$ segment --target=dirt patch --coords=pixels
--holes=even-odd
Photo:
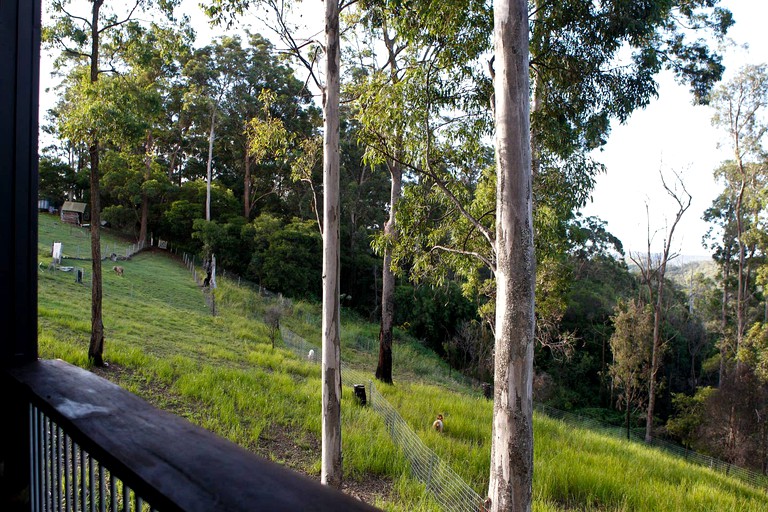
[[[317,456],[321,451],[321,445],[319,439],[305,433],[291,432],[290,427],[272,425],[262,431],[256,451],[259,455],[268,458],[319,481],[321,476],[311,470],[317,460]],[[380,476],[368,475],[359,479],[353,480],[345,480],[342,485],[343,492],[368,504],[374,504],[377,499],[388,499],[392,493],[393,487],[392,480]]]
[[[310,435],[297,432],[291,432],[290,427],[272,425],[262,430],[255,451],[259,455],[306,474],[310,474],[310,468],[315,463],[317,454],[321,452],[319,440]]]
[[[366,503],[373,505],[377,499],[382,500],[387,500],[392,493],[393,487],[393,483],[391,479],[382,478],[381,476],[367,475],[362,480],[346,481],[342,484],[342,491]]]

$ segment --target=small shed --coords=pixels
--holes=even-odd
[[[70,224],[81,225],[84,219],[84,215],[87,207],[86,203],[75,202],[71,201],[65,201],[61,208],[60,213],[61,220]]]

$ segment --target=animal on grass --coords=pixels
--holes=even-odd
[[[124,268],[121,266],[114,266],[113,269],[115,271],[117,275],[122,276],[124,275]]]
[[[433,429],[440,433],[442,433],[444,428],[443,420],[443,416],[442,414],[438,414],[436,419],[433,423],[432,425]]]
[[[307,357],[309,361],[314,361],[315,352],[312,348],[309,352]]]

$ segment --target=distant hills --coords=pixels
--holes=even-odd
[[[666,277],[671,280],[681,285],[687,284],[691,277],[699,273],[714,279],[718,276],[719,271],[716,263],[709,256],[682,256],[682,255],[668,262]],[[639,272],[639,268],[629,259],[627,263],[631,272]]]

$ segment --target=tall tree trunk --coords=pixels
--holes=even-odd
[[[626,434],[627,440],[630,440],[630,424],[631,408],[630,404],[631,402],[628,395],[628,391],[625,388],[625,394],[627,394],[625,397],[625,418]],[[628,378],[626,382],[630,382],[630,378]]]
[[[493,423],[489,493],[492,511],[531,511],[533,467],[532,385],[535,318],[534,313],[535,263],[532,220],[532,179],[531,172],[528,35],[527,1],[523,0],[494,0],[494,39],[496,71],[494,76],[497,177],[496,242],[496,294],[494,389]]]
[[[718,388],[723,385],[726,374],[726,369],[727,349],[726,344],[727,322],[727,316],[729,300],[728,282],[730,278],[730,266],[731,250],[730,245],[724,242],[725,250],[723,269],[723,287],[721,311],[721,330],[720,357],[720,361],[718,379]]]
[[[659,370],[662,346],[661,345],[660,325],[661,319],[661,300],[662,302],[661,290],[659,290],[656,303],[654,306],[654,320],[652,350],[648,403],[646,411],[646,424],[645,441],[649,443],[652,439],[653,425],[653,418],[655,409],[655,405],[657,381],[657,375]],[[660,275],[663,287],[663,270]]]
[[[92,271],[91,335],[88,353],[89,360],[97,366],[103,366],[104,332],[102,313],[102,276],[100,234],[100,188],[99,165],[99,140],[95,135],[89,148],[91,169],[90,176],[90,220]],[[97,82],[99,77],[99,12],[104,0],[94,0],[92,5],[90,79],[92,83]]]
[[[251,170],[250,163],[251,165],[250,157],[248,153],[248,149],[246,146],[244,161],[244,216],[247,222],[250,220],[251,206],[250,191],[251,193]]]
[[[322,436],[321,483],[340,489],[342,481],[341,426],[340,408],[341,394],[340,329],[339,295],[340,291],[339,178],[339,108],[340,74],[339,6],[336,0],[325,0],[326,82],[323,101],[324,113],[324,160],[323,165],[324,187],[323,238],[322,377]]]
[[[690,206],[692,199],[680,177],[676,177],[682,189],[682,193],[669,188],[662,175],[662,182],[666,191],[677,203],[679,208],[665,240],[659,267],[655,275],[656,294],[653,309],[654,322],[652,346],[652,357],[650,375],[648,403],[646,414],[646,424],[645,441],[650,442],[652,438],[657,382],[657,375],[661,364],[663,345],[661,329],[664,301],[664,284],[667,264],[670,258],[673,236],[679,221]],[[648,239],[648,265],[644,275],[649,287],[649,300],[653,301],[651,282],[653,273],[651,270],[650,233]]]
[[[215,135],[215,125],[216,111],[214,107],[211,116],[211,127],[209,137],[209,145],[207,165],[207,178],[206,201],[206,221],[211,221],[211,194],[212,172],[213,147]]]
[[[739,191],[736,202],[735,211],[737,230],[738,265],[737,286],[736,309],[736,341],[735,348],[736,372],[737,378],[740,364],[738,357],[738,351],[742,343],[745,330],[746,319],[745,316],[745,293],[746,289],[745,278],[745,247],[743,239],[744,232],[742,211],[744,195],[746,187],[746,172],[737,147],[737,161],[742,178]]]
[[[395,275],[392,269],[392,249],[397,239],[398,233],[396,221],[397,204],[402,191],[402,166],[398,158],[389,159],[388,166],[391,177],[391,185],[389,217],[384,229],[386,241],[383,258],[382,273],[382,306],[379,341],[379,357],[375,377],[382,382],[392,383],[392,350],[395,300]],[[387,17],[382,15],[382,25],[383,41],[387,50],[391,84],[396,85],[399,81],[397,59],[397,54],[394,37],[390,37],[387,21]],[[395,145],[402,148],[402,137],[398,134],[392,137],[397,141]]]
[[[148,227],[149,202],[149,198],[146,191],[142,191],[142,199],[139,237],[139,245],[142,246],[146,243]],[[145,162],[145,183],[151,179],[151,167],[152,161],[151,154],[153,142],[152,139],[151,132],[148,131],[147,136]]]
[[[389,218],[385,226],[385,236],[387,240],[384,251],[382,279],[382,308],[379,345],[379,357],[375,377],[382,382],[392,383],[392,350],[394,315],[395,275],[391,268],[392,262],[392,249],[397,237],[396,219],[395,219],[397,203],[401,194],[402,184],[402,168],[399,162],[392,161],[389,166],[391,175],[391,192]]]

